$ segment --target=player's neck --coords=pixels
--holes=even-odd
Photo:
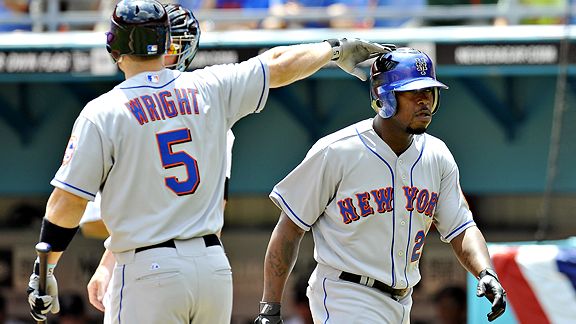
[[[373,124],[373,128],[377,135],[399,156],[403,153],[409,148],[411,144],[413,139],[413,135],[406,132],[400,129],[396,128],[390,120],[386,120],[382,118],[377,115],[374,119]]]
[[[118,61],[118,67],[123,71],[126,80],[140,73],[146,72],[150,72],[159,71],[164,69],[163,60],[162,58],[154,60],[148,60],[144,61],[132,59],[130,56],[124,56],[123,59]]]

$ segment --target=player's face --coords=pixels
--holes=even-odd
[[[396,92],[397,107],[397,111],[394,117],[401,126],[403,126],[407,133],[412,134],[421,134],[425,132],[432,119],[432,107],[434,100],[434,92],[432,88],[426,88],[417,90],[400,92]]]
[[[165,55],[164,58],[164,66],[168,66],[173,65],[177,62],[178,56],[176,55]]]
[[[164,57],[164,66],[172,66],[176,64],[178,60],[180,51],[180,46],[179,42],[173,40],[167,53]]]

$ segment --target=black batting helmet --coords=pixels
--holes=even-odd
[[[165,54],[170,44],[170,26],[168,16],[165,9],[159,2],[152,0],[123,0],[118,3],[115,8],[111,18],[111,26],[110,30],[107,34],[107,43],[106,48],[116,62],[123,55],[152,56]]]
[[[200,29],[198,21],[190,10],[185,8],[178,4],[168,4],[164,6],[167,12],[170,21],[172,42],[167,56],[175,56],[177,59],[175,64],[166,65],[167,68],[176,69],[181,71],[185,71],[191,63],[196,54],[198,47],[200,35]]]

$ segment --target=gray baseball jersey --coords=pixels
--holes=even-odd
[[[317,262],[339,270],[370,277],[396,288],[412,287],[421,279],[418,266],[427,233],[433,223],[437,227],[443,241],[448,242],[467,228],[475,225],[470,211],[459,184],[459,172],[453,156],[441,140],[428,134],[415,135],[410,147],[398,157],[376,133],[370,119],[352,125],[319,140],[310,150],[305,158],[296,168],[274,187],[270,197],[298,226],[305,230],[312,230],[315,243],[314,255]]]
[[[173,239],[186,239],[219,232],[223,224],[222,200],[226,169],[226,133],[236,121],[244,116],[263,109],[269,90],[268,67],[256,57],[238,64],[219,65],[188,72],[169,70],[141,73],[126,80],[107,93],[88,103],[76,120],[62,165],[51,182],[55,186],[92,201],[100,190],[102,194],[101,206],[102,218],[112,235],[104,245],[113,252],[120,252]]]
[[[95,198],[93,201],[89,201],[87,205],[84,213],[80,221],[80,225],[91,222],[102,221],[100,204],[101,198],[101,194],[97,193]],[[235,137],[232,130],[228,130],[227,135],[226,161],[226,178],[230,179],[231,175],[232,155],[232,150],[235,139]]]

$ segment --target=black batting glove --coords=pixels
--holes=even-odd
[[[477,290],[476,294],[479,298],[484,296],[492,303],[491,312],[487,314],[488,319],[490,322],[494,320],[503,314],[506,308],[506,293],[499,281],[497,276],[493,269],[486,269],[481,271],[478,277],[479,281],[477,285]]]
[[[269,302],[260,302],[260,311],[258,317],[254,320],[254,324],[281,324],[283,323],[280,312],[281,307],[281,303]]]

